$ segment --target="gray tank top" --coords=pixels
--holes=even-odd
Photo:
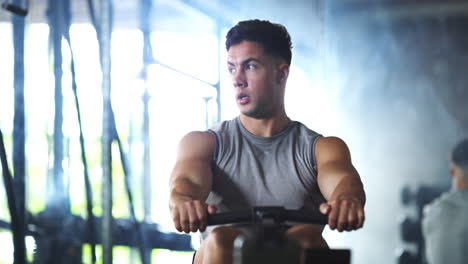
[[[239,117],[232,120],[223,122],[208,131],[215,135],[216,141],[216,148],[213,159],[213,181],[212,190],[206,202],[218,205],[218,212],[247,209],[253,206],[282,206],[288,209],[303,209],[318,214],[319,204],[326,201],[320,192],[317,182],[315,155],[315,145],[321,135],[309,129],[301,123],[293,120],[284,131],[272,137],[259,137],[252,134],[243,127]]]

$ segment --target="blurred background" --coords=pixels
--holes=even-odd
[[[1,0],[3,8],[0,12],[0,119],[3,186],[0,191],[0,263],[190,263],[193,251],[198,245],[198,235],[179,234],[172,226],[168,208],[168,179],[174,163],[177,143],[184,134],[192,130],[204,130],[220,121],[233,118],[238,114],[225,64],[224,37],[228,29],[241,20],[254,18],[265,19],[285,25],[291,34],[293,43],[293,59],[286,97],[286,109],[289,116],[326,136],[339,136],[348,143],[354,163],[361,175],[367,195],[365,228],[356,232],[340,233],[326,229],[325,236],[331,248],[346,248],[352,250],[352,263],[424,263],[420,225],[422,207],[451,186],[448,171],[449,152],[453,145],[468,134],[468,0],[259,0],[255,1],[195,0],[51,0],[45,1]]]

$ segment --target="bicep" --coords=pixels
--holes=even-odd
[[[349,149],[344,141],[339,138],[335,137],[322,137],[317,141],[315,149],[316,153],[315,154],[317,162],[317,167],[319,168],[327,165],[330,163],[338,163],[344,165],[351,165],[351,157]]]
[[[211,167],[212,157],[214,150],[214,139],[212,134],[208,132],[191,132],[183,137],[178,146],[176,161],[171,177],[171,184],[178,180],[182,180],[189,181],[193,184],[200,186],[211,185]]]
[[[355,179],[360,181],[359,176],[351,161],[351,156],[348,147],[344,141],[335,137],[325,137],[319,139],[316,146],[317,176],[317,180],[320,188],[326,199],[330,199],[332,193],[340,182],[345,178],[353,180]]]

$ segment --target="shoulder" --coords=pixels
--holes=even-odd
[[[323,148],[333,147],[334,148],[346,148],[347,150],[347,146],[345,142],[341,138],[337,137],[329,136],[331,137],[322,137],[318,140],[317,144],[318,144]]]
[[[302,123],[298,121],[292,121],[292,124],[293,130],[302,135],[310,137],[311,136],[315,138],[316,137],[322,136],[322,135],[315,131],[311,129]]]
[[[315,151],[317,142],[322,136],[321,134],[309,128],[301,122],[297,121],[292,121],[290,126],[288,127],[288,131],[287,135],[294,140],[299,147],[303,147],[305,152],[312,150],[312,155],[315,155]]]
[[[455,219],[459,219],[461,215],[467,217],[468,213],[467,199],[462,197],[459,192],[453,191],[449,191],[444,193],[438,198],[429,204],[424,207],[423,214],[424,218],[423,223],[426,229],[430,228],[430,226],[439,226],[443,222],[448,221],[452,221]]]
[[[210,132],[218,133],[222,133],[233,129],[234,128],[238,127],[238,122],[237,117],[231,120],[223,121],[209,129]]]
[[[318,139],[316,146],[316,157],[319,163],[321,161],[323,162],[333,160],[344,160],[342,159],[349,160],[350,158],[350,154],[349,149],[346,143],[341,139],[337,137],[322,137]]]
[[[186,134],[180,141],[178,148],[178,154],[179,158],[184,157],[197,157],[195,156],[204,157],[210,157],[214,151],[215,147],[215,138],[213,134],[209,132],[205,131],[193,131]]]
[[[213,139],[213,134],[207,131],[191,131],[182,137],[181,142],[182,143],[196,143],[201,141],[201,143],[207,143],[207,141],[212,141]]]
[[[433,201],[429,204],[425,206],[424,210],[424,214],[426,217],[438,215],[454,210],[458,211],[459,204],[464,202],[459,192],[455,191],[447,191]]]

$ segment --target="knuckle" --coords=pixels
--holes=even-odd
[[[174,222],[177,222],[179,220],[179,216],[177,215],[173,215],[172,218]]]
[[[339,226],[346,226],[347,225],[347,221],[343,220],[339,220],[338,223]]]

